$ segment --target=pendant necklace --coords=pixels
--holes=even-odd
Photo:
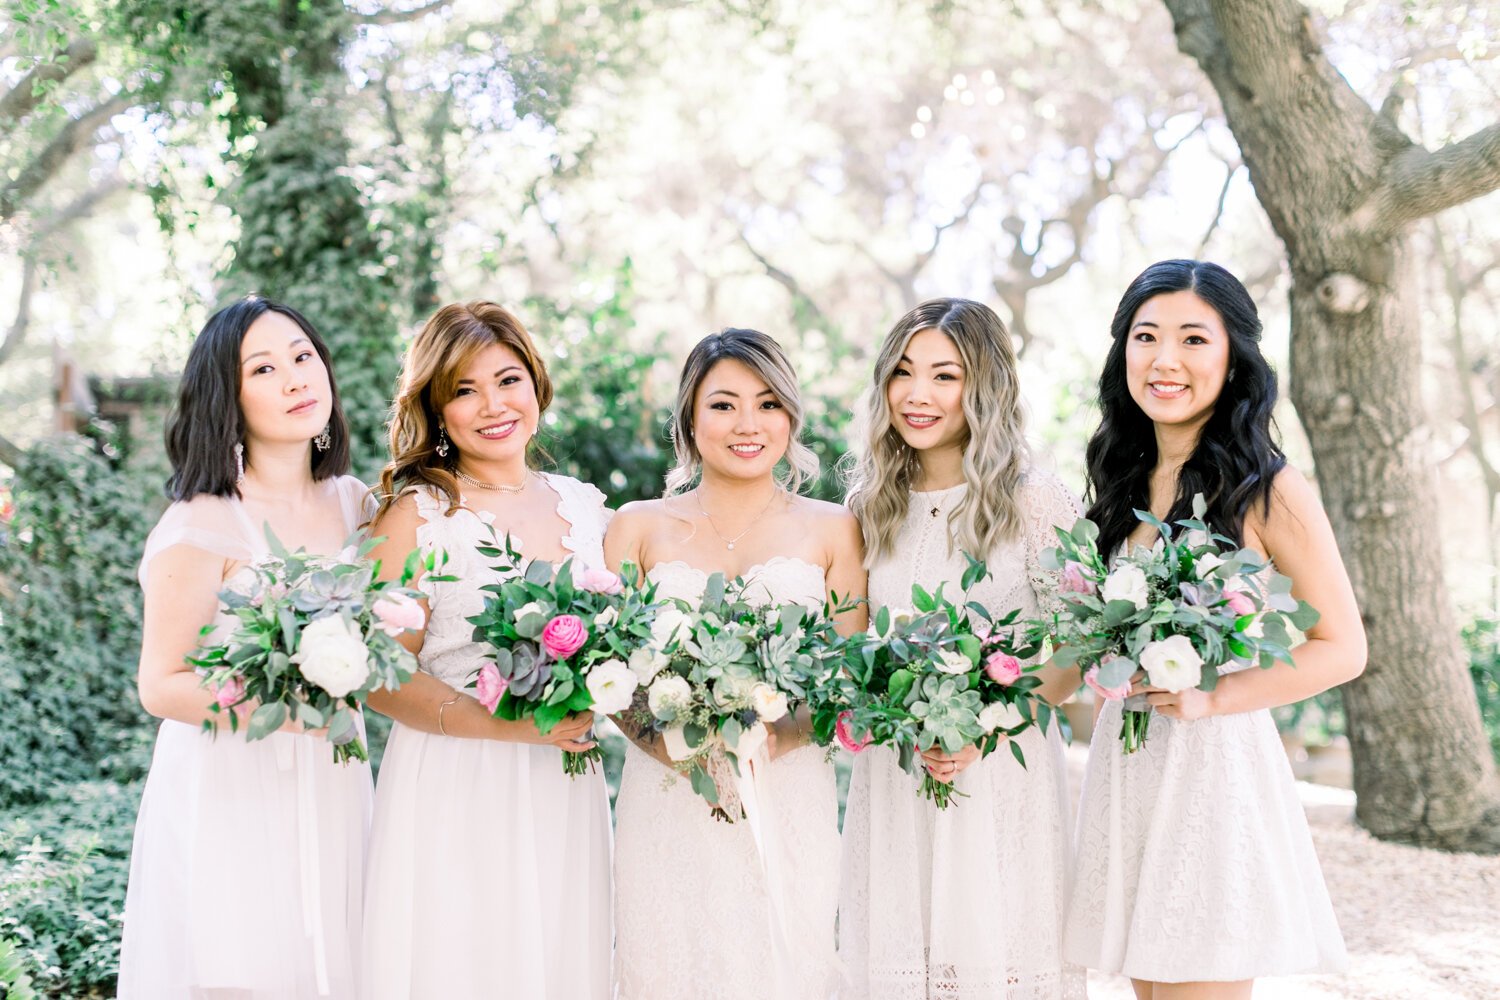
[[[718,538],[725,543],[727,550],[731,551],[735,550],[735,544],[749,532],[769,510],[770,506],[774,503],[781,491],[777,490],[772,495],[765,507],[753,518],[747,527],[732,538],[726,538],[718,529],[711,516],[703,505],[699,491],[694,491],[694,498],[701,512]]]

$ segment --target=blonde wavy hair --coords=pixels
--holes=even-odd
[[[456,396],[459,380],[477,354],[493,345],[502,345],[516,353],[533,381],[540,416],[552,401],[553,388],[544,361],[523,324],[509,311],[490,301],[476,301],[465,304],[449,304],[437,310],[416,336],[405,355],[397,393],[392,405],[389,434],[391,459],[381,472],[377,494],[380,504],[376,517],[382,516],[399,497],[413,487],[424,484],[435,488],[448,502],[448,517],[458,509],[460,501],[459,481],[450,469],[457,457],[444,458],[436,453],[441,409]],[[541,450],[534,437],[528,449],[528,464],[532,465]]]
[[[819,463],[812,451],[799,440],[805,417],[805,411],[795,371],[780,345],[770,336],[755,330],[727,328],[701,340],[690,353],[684,365],[670,428],[676,463],[666,476],[666,491],[669,496],[688,488],[701,474],[702,457],[693,439],[693,411],[699,389],[713,366],[722,360],[735,360],[745,365],[766,384],[787,412],[790,419],[789,443],[785,458],[788,470],[776,478],[783,487],[794,493],[818,475]]]
[[[1028,460],[1015,356],[1009,331],[994,311],[981,303],[957,297],[924,301],[900,319],[885,337],[876,361],[873,382],[866,395],[863,415],[865,448],[850,472],[847,504],[860,520],[866,543],[866,566],[892,554],[897,534],[908,513],[910,493],[920,468],[917,452],[908,446],[892,423],[887,388],[913,336],[927,329],[939,330],[955,344],[964,369],[961,403],[967,427],[963,456],[963,475],[968,488],[961,502],[949,515],[950,543],[978,558],[986,558],[1000,542],[1019,536],[1022,526],[1016,493]]]

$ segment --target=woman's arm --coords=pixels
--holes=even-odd
[[[1222,676],[1212,693],[1191,689],[1174,695],[1146,686],[1150,703],[1165,716],[1184,719],[1245,712],[1297,702],[1360,676],[1367,660],[1366,636],[1352,589],[1326,515],[1308,481],[1289,466],[1276,476],[1269,515],[1264,518],[1246,518],[1245,545],[1270,555],[1278,571],[1291,578],[1293,596],[1306,601],[1321,614],[1319,620],[1307,633],[1307,642],[1293,651],[1293,664],[1278,662],[1268,669],[1250,668]]]
[[[564,750],[583,751],[595,745],[586,737],[593,720],[590,714],[568,717],[543,736],[531,720],[503,720],[494,718],[473,696],[460,692],[427,672],[414,672],[410,680],[395,691],[382,690],[370,692],[368,706],[410,728],[424,732],[464,738],[487,739],[542,745],[553,744]],[[370,555],[380,563],[380,579],[399,580],[409,554],[417,549],[416,531],[419,517],[414,496],[409,494],[396,502],[371,526],[371,535],[382,539]],[[402,634],[398,640],[415,655],[421,654],[426,629]],[[425,614],[430,615],[429,601],[424,598],[421,602]],[[420,570],[409,585],[416,587],[423,574]]]
[[[200,684],[200,677],[185,659],[198,647],[201,629],[213,621],[218,608],[218,593],[232,564],[221,555],[185,544],[171,546],[150,559],[146,572],[142,647],[138,670],[138,690],[142,705],[151,715],[197,726],[214,715],[209,710],[215,699],[213,692]]]

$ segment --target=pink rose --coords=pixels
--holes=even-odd
[[[390,592],[379,598],[372,606],[372,612],[377,620],[376,627],[387,635],[395,637],[406,631],[419,631],[426,625],[426,616],[420,604],[409,596],[398,592]]]
[[[1255,613],[1256,607],[1252,599],[1243,592],[1235,591],[1227,591],[1224,596],[1225,604],[1237,617]]]
[[[1062,591],[1090,595],[1097,593],[1097,585],[1085,575],[1082,567],[1078,562],[1069,560],[1065,563],[1061,576],[1061,587]]]
[[[1084,676],[1084,682],[1101,697],[1106,700],[1122,700],[1129,696],[1131,686],[1128,680],[1115,688],[1105,688],[1098,681],[1100,666],[1093,666]]]
[[[609,595],[619,594],[623,588],[623,582],[618,575],[606,569],[587,568],[575,576],[575,584],[581,589],[588,592]]]
[[[1008,686],[1020,678],[1022,674],[1022,667],[1020,661],[1015,657],[1006,653],[997,651],[986,658],[984,666],[985,672],[994,682],[1003,686]]]
[[[245,683],[243,677],[236,675],[231,675],[215,688],[214,699],[219,708],[227,710],[232,708],[245,699]]]
[[[589,634],[582,620],[577,615],[565,614],[554,617],[545,627],[541,636],[541,642],[545,650],[553,659],[563,660],[577,652],[588,640]]]
[[[835,737],[842,747],[852,753],[861,753],[869,746],[870,741],[867,734],[866,739],[860,740],[855,738],[850,729],[853,714],[852,710],[846,710],[837,716],[835,727]]]
[[[476,686],[477,699],[492,715],[508,686],[507,680],[501,676],[495,663],[486,661],[480,669]]]

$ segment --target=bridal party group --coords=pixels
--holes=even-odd
[[[161,724],[134,834],[118,991],[124,1000],[833,1000],[1059,1000],[1086,996],[1086,969],[1128,976],[1141,1000],[1249,997],[1256,978],[1340,971],[1348,958],[1271,712],[1358,676],[1367,655],[1360,617],[1328,520],[1311,485],[1287,463],[1273,432],[1277,377],[1261,352],[1261,319],[1244,285],[1216,263],[1171,259],[1150,266],[1123,291],[1098,376],[1099,423],[1086,445],[1087,480],[1077,493],[1029,454],[1013,338],[991,308],[959,297],[924,301],[886,332],[863,395],[843,506],[804,495],[818,462],[798,437],[807,415],[798,374],[772,335],[733,327],[703,338],[684,360],[671,425],[674,462],[661,497],[612,508],[597,486],[540,468],[537,435],[554,400],[546,332],[487,300],[443,306],[409,343],[390,413],[388,462],[372,487],[348,475],[351,441],[329,352],[312,322],[291,306],[253,295],[216,312],[192,345],[167,437],[170,505],[149,537],[139,570],[145,605],[138,695]],[[565,774],[561,757],[593,749],[600,720],[580,711],[547,728],[493,711],[474,683],[490,653],[471,623],[505,573],[480,550],[503,538],[520,558],[608,571],[637,566],[659,594],[693,605],[719,573],[770,604],[833,605],[838,632],[853,634],[937,588],[1031,619],[1057,608],[1068,584],[1045,554],[1086,513],[1106,560],[1158,542],[1158,529],[1138,511],[1170,524],[1195,517],[1236,545],[1262,554],[1320,616],[1285,663],[1223,672],[1216,684],[1170,691],[1141,672],[1127,682],[1135,709],[1149,709],[1149,738],[1130,754],[1120,744],[1125,702],[1101,697],[1082,789],[1069,792],[1060,727],[1031,726],[1009,737],[1018,753],[917,747],[920,773],[957,796],[949,809],[921,796],[896,747],[876,746],[854,756],[842,818],[833,761],[802,710],[770,725],[753,822],[721,822],[662,745],[632,728],[613,811],[602,773]],[[217,698],[189,657],[235,617],[221,599],[278,548],[334,555],[362,531],[383,577],[416,589],[420,611],[398,639],[416,658],[410,681],[370,693],[365,708],[394,720],[376,783],[366,762],[334,762],[325,733],[290,720],[262,740],[203,729]],[[1026,665],[1040,699],[1060,705],[1080,688],[1080,672],[1042,654]]]

